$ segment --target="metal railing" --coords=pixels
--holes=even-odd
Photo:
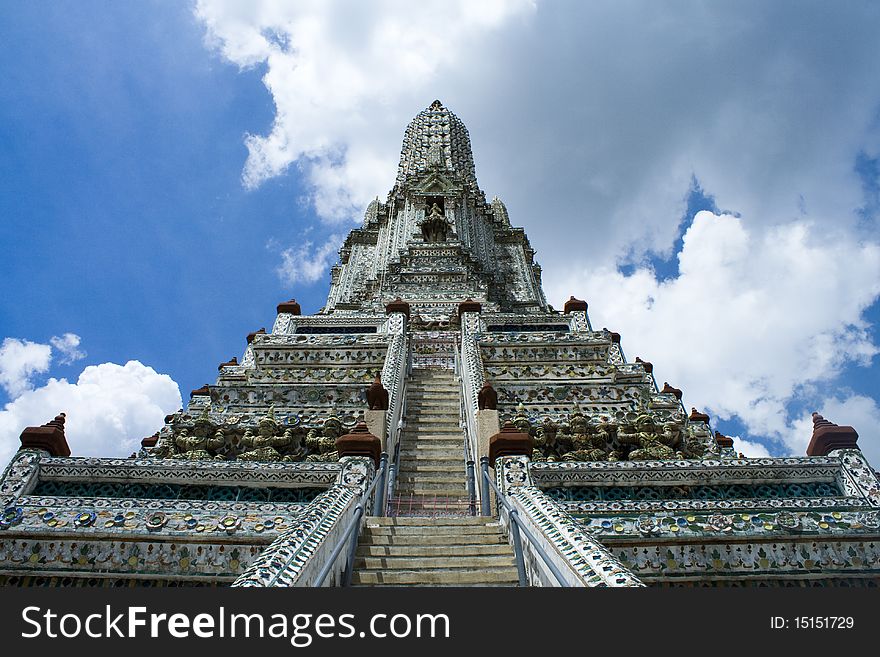
[[[334,566],[336,560],[348,542],[349,551],[347,556],[341,584],[346,587],[350,585],[352,579],[355,554],[359,535],[360,523],[363,517],[365,507],[374,489],[379,488],[373,501],[373,515],[380,515],[384,509],[385,501],[383,484],[388,462],[388,454],[383,452],[380,459],[380,463],[376,473],[370,485],[361,497],[354,511],[354,516],[347,526],[314,582],[313,587],[321,587]],[[275,576],[269,586],[273,585],[280,573],[284,571],[289,564],[285,564]]]
[[[482,479],[487,485],[484,489],[492,488],[500,505],[508,512],[510,534],[513,541],[519,582],[519,586],[524,587],[528,585],[525,568],[523,549],[520,534],[524,535],[547,566],[561,587],[569,586],[560,570],[551,560],[547,553],[535,537],[524,525],[520,519],[517,509],[507,500],[505,496],[491,479],[488,472],[489,464],[488,457],[481,457]],[[488,500],[488,493],[483,498],[484,515],[489,515],[486,511],[489,505]]]
[[[411,494],[387,498],[386,517],[415,517],[430,518],[475,516],[475,510],[472,499],[454,496],[432,495],[418,495]]]

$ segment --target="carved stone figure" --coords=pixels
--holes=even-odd
[[[656,434],[646,434],[641,439],[640,447],[630,452],[628,459],[632,461],[662,459],[674,459],[676,455],[673,449],[662,444]]]
[[[570,417],[570,428],[572,449],[563,455],[563,460],[570,461],[596,461],[605,460],[607,455],[607,444],[602,436],[598,435],[582,413],[576,412]]]
[[[182,428],[176,438],[175,443],[180,451],[176,454],[172,455],[172,458],[189,459],[213,459],[214,457],[208,450],[208,438],[204,435],[190,435],[187,428]]]
[[[434,202],[422,221],[421,226],[422,234],[425,242],[434,243],[445,242],[447,239],[447,234],[451,230],[451,226],[444,214],[442,209],[438,203]]]

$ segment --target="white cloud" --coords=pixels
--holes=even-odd
[[[6,391],[10,399],[14,399],[26,391],[33,388],[33,379],[36,375],[46,373],[53,359],[53,346],[60,354],[59,361],[63,364],[70,364],[85,357],[86,354],[78,349],[82,338],[72,333],[66,333],[61,336],[54,336],[49,339],[50,345],[14,338],[5,338],[0,346],[0,384]]]
[[[288,285],[293,285],[300,282],[311,283],[322,277],[336,252],[341,239],[339,235],[332,235],[324,244],[316,249],[311,241],[307,241],[296,247],[289,247],[281,252],[282,263],[276,270],[282,282]]]
[[[832,380],[846,362],[867,365],[879,350],[872,342],[860,314],[880,295],[880,246],[860,243],[839,234],[836,239],[819,239],[810,223],[795,222],[765,231],[749,231],[743,218],[700,212],[684,236],[677,277],[659,282],[651,269],[642,268],[627,276],[614,269],[582,269],[548,290],[551,299],[557,302],[571,294],[589,300],[593,326],[606,326],[623,334],[623,347],[631,360],[637,355],[654,363],[656,376],[684,390],[685,402],[725,419],[738,415],[751,434],[782,440],[789,432],[786,404],[808,384]]]
[[[86,354],[78,349],[81,339],[78,335],[71,333],[66,333],[59,337],[57,336],[50,338],[51,345],[61,353],[60,362],[64,364],[70,364],[78,360],[85,358]]]
[[[162,427],[165,416],[181,408],[181,398],[178,386],[168,375],[161,374],[137,361],[130,361],[123,365],[108,363],[86,367],[75,382],[52,378],[42,387],[24,392],[0,411],[0,463],[5,464],[19,447],[19,435],[25,427],[45,424],[60,412],[66,412],[65,434],[74,456],[127,456],[138,449],[141,439]]]
[[[772,456],[766,447],[766,446],[758,442],[750,441],[737,437],[733,437],[734,441],[734,449],[737,453],[749,458],[764,458]]]
[[[6,391],[11,398],[15,398],[32,387],[31,379],[34,375],[47,372],[51,361],[51,346],[13,338],[5,338],[0,346],[0,384]]]
[[[243,182],[252,187],[298,163],[320,216],[333,222],[359,216],[370,199],[391,187],[403,129],[412,116],[438,96],[470,126],[481,186],[506,200],[513,221],[528,228],[549,280],[563,275],[571,259],[607,265],[633,248],[636,256],[646,249],[669,252],[693,174],[720,204],[769,225],[783,224],[805,213],[814,220],[855,229],[854,209],[862,205],[862,189],[852,167],[860,150],[875,156],[880,149],[876,111],[880,98],[880,79],[872,71],[880,17],[868,6],[786,8],[778,3],[755,2],[700,7],[635,4],[496,2],[286,2],[267,0],[250,3],[199,0],[195,13],[207,28],[207,40],[225,59],[242,67],[265,66],[264,82],[277,108],[269,134],[247,136],[249,156],[243,172]]]
[[[531,11],[534,5],[530,0],[475,2],[468,0],[438,0],[414,3],[391,0],[367,3],[319,1],[294,3],[269,0],[247,3],[199,0],[195,13],[208,29],[208,42],[230,61],[244,68],[265,63],[264,83],[271,93],[276,107],[276,119],[269,135],[246,135],[249,154],[242,176],[246,186],[253,187],[287,170],[290,164],[298,161],[313,192],[314,204],[322,217],[331,221],[346,220],[362,212],[368,201],[391,186],[402,132],[413,108],[420,109],[432,102],[439,70],[465,67],[486,34]]]

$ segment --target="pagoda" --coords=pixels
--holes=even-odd
[[[65,435],[63,413],[43,426],[23,429],[20,448],[0,479],[0,584],[11,586],[193,586],[498,585],[589,587],[694,586],[877,586],[880,580],[880,481],[858,448],[856,430],[815,415],[812,440],[805,457],[745,458],[735,453],[732,439],[712,431],[708,415],[682,405],[682,390],[656,380],[651,362],[625,357],[619,333],[591,326],[587,302],[571,297],[560,311],[547,304],[533,247],[497,196],[488,201],[477,181],[468,130],[440,101],[433,101],[406,128],[396,179],[386,200],[369,203],[361,226],[349,232],[332,270],[326,306],[308,316],[294,299],[278,304],[274,324],[248,334],[242,354],[220,364],[217,380],[192,392],[187,408],[171,415],[130,459],[75,457],[76,436]]]

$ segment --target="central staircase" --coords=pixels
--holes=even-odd
[[[467,490],[463,432],[459,425],[460,389],[451,370],[443,368],[414,369],[408,385],[406,426],[401,435],[399,466],[395,496],[388,501],[389,517],[368,517],[357,549],[352,580],[354,586],[517,586],[518,578],[513,551],[496,517],[469,516],[471,505]]]
[[[363,535],[357,549],[352,580],[354,586],[517,586],[518,578],[513,551],[496,518],[478,517],[368,517]]]
[[[401,434],[400,457],[395,500],[390,501],[398,507],[393,513],[411,514],[426,510],[426,515],[436,514],[446,507],[464,504],[465,508],[458,510],[461,516],[467,512],[467,496],[463,433],[459,423],[459,388],[450,369],[415,369],[408,385],[406,427]]]

